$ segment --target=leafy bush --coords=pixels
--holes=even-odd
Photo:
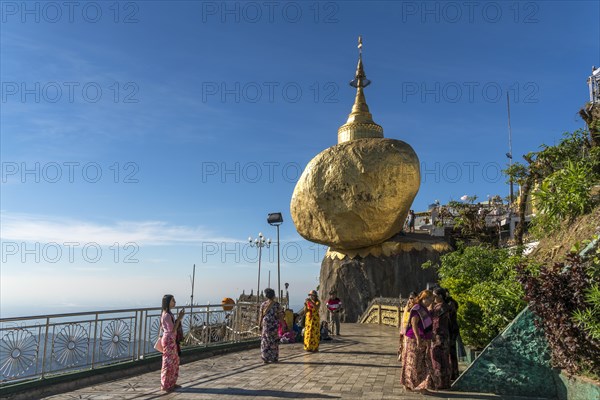
[[[476,348],[483,348],[506,327],[524,307],[523,292],[521,287],[516,279],[516,265],[522,261],[520,256],[512,255],[508,249],[498,249],[488,245],[483,245],[465,247],[461,243],[456,251],[441,256],[441,265],[436,265],[437,271],[440,278],[440,286],[447,288],[459,304],[458,319],[463,340],[466,344]],[[424,268],[432,267],[431,261],[423,264]]]
[[[597,283],[585,291],[585,300],[590,306],[583,310],[576,310],[574,314],[574,320],[587,332],[591,339],[596,341],[600,341],[600,288]]]
[[[575,161],[568,160],[562,169],[557,170],[543,180],[538,190],[532,193],[534,203],[538,209],[539,213],[533,220],[531,233],[537,237],[542,237],[558,229],[562,221],[571,219],[591,211],[594,205],[592,199],[591,190],[594,185],[592,164],[583,160]]]
[[[519,266],[519,279],[525,291],[525,297],[532,311],[540,317],[537,322],[544,331],[552,352],[552,362],[555,367],[563,368],[571,374],[589,371],[600,371],[600,342],[598,338],[598,328],[600,324],[597,299],[598,291],[598,258],[583,258],[573,251],[568,255],[566,263],[559,263],[549,266],[542,266],[538,271],[524,264]],[[596,271],[589,274],[589,270]]]
[[[583,310],[576,310],[573,316],[574,319],[593,341],[600,342],[600,246],[596,246],[595,254],[590,255],[586,270],[590,283],[590,287],[584,291],[585,302],[589,305]],[[595,240],[600,239],[596,236]]]

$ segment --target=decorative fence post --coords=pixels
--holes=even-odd
[[[143,319],[144,311],[142,310],[135,312],[136,320],[136,326],[140,326],[139,327],[137,334],[137,338],[134,339],[134,352],[133,359],[139,359],[141,354],[142,354],[142,350],[141,348],[143,341],[143,325],[144,317]],[[135,344],[137,341],[137,351]],[[138,312],[139,314],[139,319],[138,316]]]
[[[48,316],[46,319],[45,333],[44,338],[44,345],[42,362],[41,379],[45,378],[44,377],[45,368],[46,362],[46,357],[48,340],[49,330],[49,323],[50,319]],[[39,347],[38,349],[38,355],[39,353]]]
[[[207,334],[206,347],[211,341],[211,335],[210,316],[210,302],[207,306],[206,324]]]
[[[96,352],[97,344],[98,321],[98,313],[95,313],[94,330],[94,334],[92,352],[92,358],[91,369],[94,369],[95,363]]]

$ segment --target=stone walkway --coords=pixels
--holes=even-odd
[[[228,399],[261,400],[289,398],[302,399],[404,399],[408,400],[433,398],[442,399],[473,399],[482,400],[508,398],[493,395],[440,392],[427,396],[405,392],[399,383],[400,367],[396,356],[397,330],[391,327],[375,325],[342,324],[342,335],[331,341],[322,341],[318,353],[305,353],[300,343],[280,346],[280,363],[263,365],[258,349],[223,355],[182,365],[178,382],[183,388],[168,394],[160,391],[160,371],[105,383],[46,398],[55,400],[78,399],[102,400],[109,399],[174,399],[178,400],[197,399]]]

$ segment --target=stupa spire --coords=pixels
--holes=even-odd
[[[350,83],[350,86],[355,87],[357,90],[354,103],[351,111],[345,124],[338,129],[338,143],[361,138],[383,138],[383,128],[374,122],[365,99],[363,89],[371,83],[367,78],[364,69],[362,59],[362,36],[358,37],[358,48],[359,52],[358,61],[355,77]]]

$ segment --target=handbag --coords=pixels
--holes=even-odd
[[[164,349],[162,343],[161,330],[162,332],[162,322],[158,333],[158,337],[156,342],[154,345],[154,350],[155,348],[158,352],[163,353],[164,351]]]
[[[162,343],[162,337],[159,336],[154,346],[154,347],[158,352],[163,353],[164,351],[164,349]]]

